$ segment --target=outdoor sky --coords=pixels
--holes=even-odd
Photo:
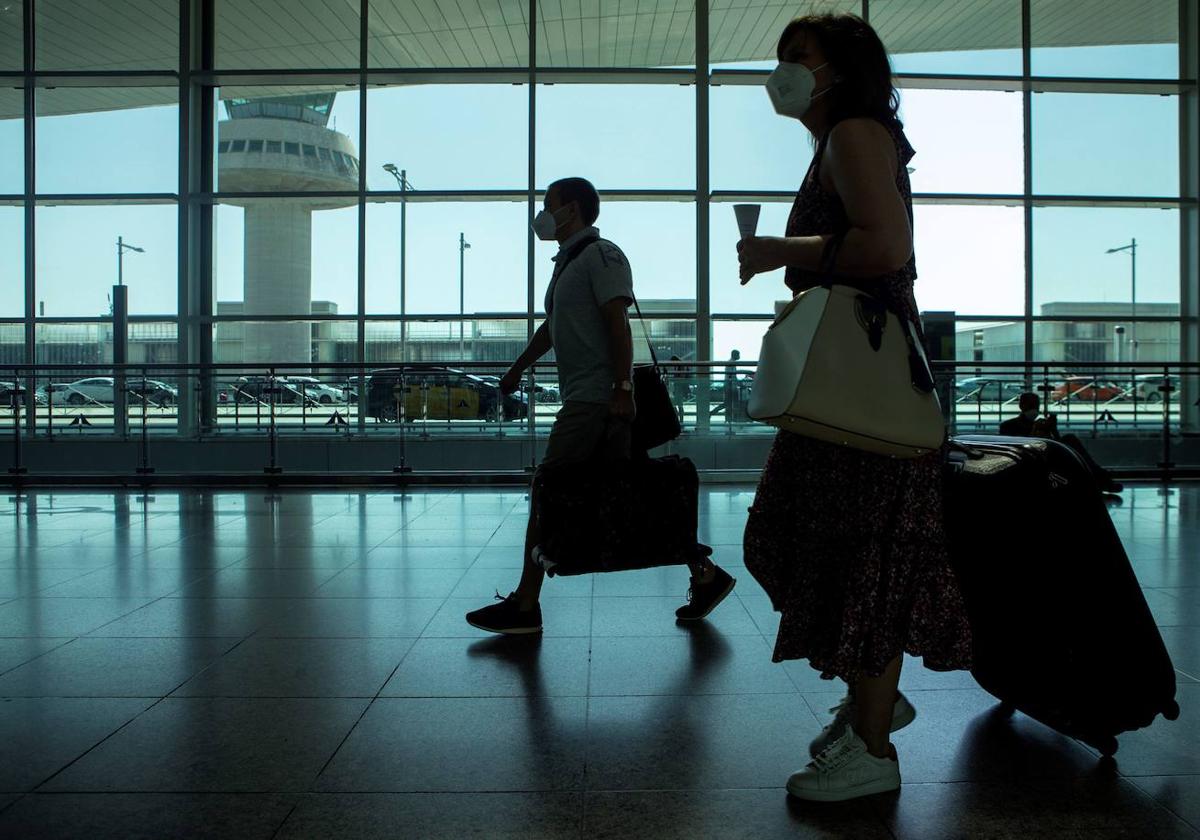
[[[522,86],[432,86],[372,90],[368,97],[368,187],[395,189],[384,162],[405,168],[415,189],[525,189],[528,88]],[[693,189],[695,183],[694,88],[682,86],[556,86],[538,87],[537,185],[565,175],[583,175],[603,189]],[[1176,196],[1178,192],[1178,100],[1173,96],[1037,94],[1034,98],[1034,192],[1044,194]],[[176,227],[174,206],[39,207],[36,271],[46,316],[93,316],[106,312],[109,287],[116,281],[116,236],[146,249],[124,259],[132,313],[175,314]],[[1138,239],[1138,302],[1178,302],[1178,214],[1165,209],[1035,209],[1035,307],[1050,301],[1129,301],[1129,259],[1104,250]],[[458,312],[458,232],[466,234],[466,313],[524,312],[526,297],[526,208],[522,202],[408,204],[408,312]],[[1021,193],[1021,95],[1016,93],[902,90],[902,115],[917,155],[912,162],[915,192]],[[915,225],[919,306],[968,314],[1020,315],[1023,307],[1022,210],[1014,207],[917,206]],[[172,106],[38,119],[39,192],[174,192],[176,185],[176,110]],[[711,89],[711,183],[713,190],[796,190],[812,155],[808,137],[801,123],[776,116],[762,87],[723,86]],[[694,206],[691,202],[603,203],[598,226],[629,255],[642,299],[693,298],[695,270]],[[353,207],[314,213],[312,297],[337,302],[339,314],[356,313],[356,211]],[[758,276],[747,288],[737,284],[736,229],[730,204],[713,203],[710,258],[713,312],[769,314],[784,292],[779,274]],[[1165,78],[1178,75],[1174,45],[1035,51],[1035,74]],[[399,204],[371,203],[367,215],[367,313],[399,312]],[[0,207],[0,317],[22,315],[22,219],[20,207]],[[216,283],[219,301],[242,299],[242,209],[218,209]],[[1019,70],[1018,52],[895,56],[897,71],[1006,73]],[[0,194],[21,191],[21,132],[19,120],[0,121]],[[764,324],[717,326],[714,356],[756,342]],[[333,121],[360,148],[357,92],[338,94]],[[790,203],[764,205],[759,232],[781,235]],[[556,245],[536,244],[538,309]]]

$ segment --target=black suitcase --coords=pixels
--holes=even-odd
[[[945,513],[952,560],[966,603],[974,641],[974,676],[979,685],[1007,705],[1110,756],[1117,751],[1117,734],[1151,725],[1158,713],[1172,721],[1178,716],[1175,671],[1101,495],[1087,468],[1071,449],[1052,440],[965,435],[951,440],[945,473]]]
[[[535,557],[550,576],[619,571],[685,563],[711,554],[711,549],[697,541],[699,476],[693,463],[684,457],[669,456],[660,458],[639,458],[624,462],[583,464],[540,468],[534,480],[533,498],[540,529],[540,556]]]

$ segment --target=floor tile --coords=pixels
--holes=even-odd
[[[593,600],[586,597],[555,597],[541,599],[544,637],[588,637],[591,631]],[[447,637],[464,638],[496,638],[495,634],[473,627],[465,622],[465,613],[495,602],[493,598],[448,598],[421,635],[427,638]]]
[[[177,690],[174,697],[372,697],[376,695],[416,640],[355,638],[341,639],[282,639],[257,636],[246,640]]]
[[[451,529],[404,530],[381,542],[379,546],[434,547],[484,547],[494,535],[494,529],[466,530],[449,528]]]
[[[303,838],[354,838],[358,840],[392,840],[396,838],[421,838],[425,840],[459,840],[466,837],[485,837],[489,840],[577,840],[581,835],[582,793],[411,793],[407,794],[312,794],[304,798],[287,820],[278,836],[282,840],[299,840]]]
[[[51,698],[27,699],[12,698],[0,700],[0,790],[13,792],[31,790],[80,756],[142,712],[154,701],[137,699]]]
[[[881,797],[874,804],[899,840],[958,840],[962,838],[1097,838],[1101,840],[1120,838],[1195,839],[1195,831],[1126,781],[1101,773],[1087,777],[1051,783],[998,785],[975,783],[905,785],[899,795]]]
[[[502,594],[512,591],[520,577],[519,570],[513,569],[474,567],[466,571],[450,596],[456,598],[488,599],[498,592]],[[621,575],[596,575],[560,576],[546,580],[541,593],[542,602],[550,598],[569,597],[584,597],[592,594],[594,580]]]
[[[0,606],[0,637],[63,636],[79,636],[100,628],[146,605],[150,599],[146,598],[50,598],[36,597],[12,601]]]
[[[258,631],[259,636],[311,638],[353,638],[416,637],[421,635],[443,604],[443,599],[417,598],[308,598],[290,600],[277,615]]]
[[[788,799],[781,783],[771,789],[743,790],[628,792],[587,792],[583,836],[600,840],[624,840],[635,837],[652,837],[658,840],[693,840],[697,838],[720,838],[724,840],[807,840],[811,838],[854,838],[858,840],[891,840],[891,835],[881,818],[860,802],[807,806]]]
[[[689,583],[690,574],[686,566],[665,566],[656,568],[596,575],[595,595],[603,597],[670,597],[685,598]]]
[[[307,790],[369,702],[357,699],[239,699],[167,698],[53,780],[45,789],[51,791],[274,792]]]
[[[770,788],[782,792],[788,775],[805,764],[807,743],[820,729],[798,694],[714,696],[594,697],[589,701],[587,789],[591,790],[708,790],[739,788]]]
[[[1179,683],[1176,696],[1181,712],[1177,721],[1168,721],[1159,716],[1150,727],[1118,735],[1119,749],[1115,757],[1119,771],[1125,776],[1140,776],[1184,774],[1200,774],[1200,685]]]
[[[226,638],[152,639],[78,638],[0,677],[0,697],[163,697],[228,651],[239,640]]]
[[[184,598],[289,598],[310,596],[324,584],[338,574],[338,570],[329,568],[297,569],[250,568],[231,566],[219,570],[179,590],[174,596]]]
[[[46,637],[42,638],[0,638],[0,674],[3,674],[71,641],[72,637]]]
[[[278,546],[272,546],[265,548],[251,548],[248,555],[243,559],[231,564],[231,568],[288,569],[326,569],[341,570],[361,560],[367,552],[357,547],[315,547],[293,548]]]
[[[374,568],[352,567],[339,572],[311,595],[320,598],[441,598],[449,596],[464,575],[463,569],[415,568]]]
[[[108,838],[116,840],[157,840],[170,837],[221,840],[235,837],[241,840],[269,840],[296,804],[296,797],[246,794],[101,794],[39,793],[29,795],[0,816],[0,836],[38,840],[71,837]]]
[[[202,636],[245,637],[290,609],[289,599],[233,598],[165,598],[149,604],[95,630],[91,635],[110,637],[183,637]]]
[[[136,559],[128,564],[123,563],[100,569],[48,588],[40,593],[42,597],[74,597],[160,598],[178,592],[189,584],[211,575],[212,570],[188,568],[145,568]]]
[[[589,641],[585,638],[494,637],[486,639],[424,638],[417,642],[382,691],[382,697],[469,697],[586,696],[588,688]]]
[[[474,547],[435,547],[423,546],[411,547],[381,546],[370,551],[353,565],[374,569],[396,568],[419,569],[465,569],[475,564],[478,556],[482,550]],[[516,557],[517,568],[520,566],[520,552],[509,552]]]
[[[769,648],[760,636],[726,636],[710,625],[698,622],[676,637],[593,638],[590,693],[593,697],[614,695],[795,693],[796,688],[784,671],[771,663]]]
[[[687,632],[685,627],[678,623],[675,614],[677,609],[688,602],[677,595],[662,597],[597,597],[593,599],[593,635],[597,637],[617,637],[678,636]],[[721,603],[704,621],[724,635],[760,635],[760,631],[739,599],[731,596]]]
[[[585,698],[547,698],[533,695],[523,698],[451,699],[377,699],[317,782],[318,791],[382,792],[453,791],[561,791],[581,789],[584,767]]]
[[[77,578],[88,573],[87,569],[67,568],[45,568],[34,562],[18,567],[0,567],[0,598],[8,599],[35,595],[60,584]]]
[[[1162,805],[1185,821],[1200,834],[1200,775],[1180,775],[1178,776],[1141,776],[1131,779],[1136,786],[1146,792]]]

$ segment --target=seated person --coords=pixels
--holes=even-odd
[[[1057,428],[1057,415],[1049,414],[1039,418],[1040,398],[1036,393],[1023,393],[1019,399],[1020,414],[1001,423],[1000,434],[1008,436],[1037,437],[1056,440],[1068,446],[1077,453],[1091,472],[1102,492],[1107,493],[1120,493],[1124,486],[1114,480],[1109,472],[1095,461],[1086,450],[1078,437],[1072,434],[1061,435]]]

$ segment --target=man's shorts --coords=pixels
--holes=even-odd
[[[565,403],[556,416],[542,461],[542,466],[557,466],[587,461],[596,456],[607,460],[628,460],[631,453],[631,422],[611,417],[609,405],[604,404],[570,401]]]

